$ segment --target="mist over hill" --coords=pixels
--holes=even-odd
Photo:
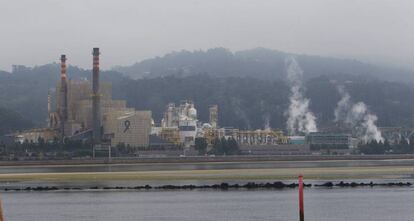
[[[146,78],[152,78],[172,75],[182,77],[197,74],[202,74],[206,73],[212,76],[223,77],[249,77],[268,80],[285,79],[285,61],[288,56],[295,56],[305,73],[304,77],[307,79],[323,75],[329,76],[334,75],[338,77],[351,75],[368,78],[376,78],[389,81],[410,82],[414,82],[414,71],[392,68],[385,66],[377,66],[365,63],[355,60],[306,55],[292,54],[264,48],[258,48],[234,52],[234,53],[224,48],[215,48],[205,51],[186,51],[174,52],[167,54],[162,57],[147,59],[130,66],[121,66],[115,67],[112,69],[135,79]]]
[[[261,48],[233,53],[221,48],[201,52],[176,52],[163,57],[146,60],[129,67],[119,67],[110,71],[101,71],[101,81],[112,83],[114,99],[126,99],[128,106],[143,110],[152,110],[155,121],[159,122],[166,105],[170,102],[178,102],[184,99],[193,99],[202,121],[208,121],[208,105],[219,104],[219,122],[221,126],[231,126],[244,129],[252,129],[263,128],[268,122],[272,128],[286,129],[286,111],[289,105],[290,88],[286,81],[285,58],[288,54]],[[414,105],[411,101],[414,96],[414,84],[410,82],[411,77],[408,72],[374,66],[356,61],[300,55],[296,55],[298,62],[304,71],[305,96],[310,99],[310,109],[315,115],[319,127],[329,127],[333,125],[334,110],[340,98],[337,89],[337,85],[344,85],[355,102],[364,101],[370,110],[378,116],[378,126],[401,126],[414,127]],[[44,127],[47,114],[47,92],[55,88],[60,72],[58,64],[54,63],[35,67],[15,66],[12,72],[0,72],[0,118],[10,120],[0,126],[0,132],[3,133],[32,126]],[[91,71],[69,65],[68,72],[69,79],[91,78]]]
[[[0,135],[9,133],[22,129],[26,129],[34,126],[34,125],[30,120],[18,113],[17,112],[0,107],[0,123],[1,121],[0,130]]]
[[[12,72],[0,72],[0,108],[4,108],[15,111],[25,117],[25,119],[38,126],[43,126],[46,124],[47,114],[47,96],[49,90],[53,91],[55,88],[60,76],[60,66],[55,63],[32,67],[20,66],[14,66]],[[68,66],[69,79],[87,79],[91,78],[91,72],[74,66]],[[102,72],[102,81],[109,81],[115,83],[123,78],[121,74],[109,71],[105,72]]]
[[[165,106],[169,102],[177,102],[182,99],[190,99],[194,100],[200,119],[204,121],[208,121],[208,106],[212,104],[219,104],[219,117],[221,126],[233,126],[238,128],[249,129],[263,128],[268,121],[271,127],[286,129],[286,111],[289,105],[290,90],[285,81],[270,81],[251,78],[231,77],[218,78],[207,75],[193,75],[195,76],[181,77],[171,76],[123,82],[121,94],[117,97],[127,97],[129,105],[141,109],[149,109],[153,111],[153,116],[157,121],[161,119]],[[378,81],[366,81],[359,79],[343,81],[333,80],[326,76],[314,77],[305,83],[306,89],[305,94],[310,100],[310,110],[314,112],[317,118],[317,122],[320,127],[331,127],[334,123],[334,110],[341,97],[337,90],[337,85],[344,85],[350,93],[353,100],[365,102],[373,113],[376,113],[379,119],[377,123],[381,126],[414,126],[414,105],[408,102],[414,94],[414,88],[410,85],[398,83]]]

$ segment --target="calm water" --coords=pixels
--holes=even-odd
[[[137,171],[171,170],[192,170],[215,169],[253,169],[276,168],[302,168],[325,167],[337,167],[382,166],[414,166],[414,159],[406,159],[402,160],[352,160],[330,161],[275,161],[253,162],[234,162],[224,163],[220,162],[212,163],[151,163],[108,165],[83,165],[75,166],[71,165],[49,166],[4,166],[0,167],[0,174],[9,173],[27,173],[70,172],[114,172]]]
[[[297,190],[262,191],[156,191],[124,192],[58,192],[36,193],[32,192],[10,193],[1,193],[6,221],[43,221],[48,220],[71,221],[75,220],[94,221],[125,221],[148,220],[160,221],[171,220],[191,221],[224,220],[234,221],[255,220],[288,221],[297,220]],[[388,221],[392,220],[401,221],[414,221],[414,188],[362,188],[326,189],[305,189],[305,216],[307,221]]]

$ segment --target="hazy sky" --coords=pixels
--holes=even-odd
[[[375,62],[383,61],[394,64],[414,67],[414,0],[408,0],[64,0],[0,0],[0,69],[10,70],[12,64],[36,65],[58,61],[59,55],[63,53],[67,54],[69,63],[87,68],[91,67],[91,48],[97,46],[101,48],[103,69],[116,65],[127,65],[143,59],[161,55],[174,50],[186,49],[191,50],[224,47],[233,50],[247,49],[260,46],[289,52],[359,58]]]

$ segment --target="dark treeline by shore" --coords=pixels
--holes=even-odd
[[[378,141],[374,140],[366,144],[362,145],[359,146],[359,151],[364,154],[410,154],[414,153],[414,139],[409,140],[409,141],[402,139],[400,142],[392,145],[386,140],[377,142]]]
[[[13,161],[24,159],[27,160],[67,160],[83,158],[88,159],[92,158],[93,154],[92,148],[92,144],[87,142],[75,141],[66,140],[64,144],[60,143],[57,138],[52,142],[46,142],[40,137],[37,143],[26,141],[23,143],[17,143],[6,145],[0,144],[0,160]],[[414,154],[414,140],[408,141],[403,140],[399,143],[391,145],[387,140],[381,143],[374,140],[366,144],[361,145],[354,150],[354,154],[375,155],[389,155],[387,156],[406,154]],[[198,152],[198,156],[214,155],[215,156],[240,156],[239,146],[235,140],[231,138],[226,139],[224,138],[214,140],[211,149],[207,148],[207,142],[205,138],[196,138],[194,149]],[[133,157],[139,157],[138,152],[149,150],[153,151],[168,150],[183,150],[182,146],[170,147],[147,147],[135,148],[120,144],[112,148],[112,156],[124,158]],[[97,153],[96,157],[107,157],[107,152],[103,153]],[[325,155],[336,155],[335,150],[325,152]]]
[[[209,185],[194,185],[190,184],[186,185],[173,185],[153,186],[149,185],[137,186],[119,186],[111,187],[107,186],[77,187],[68,187],[46,186],[29,187],[17,188],[4,188],[0,190],[7,191],[57,191],[61,190],[65,191],[94,190],[104,190],[108,191],[121,190],[153,190],[151,189],[160,190],[198,190],[202,189],[207,190],[221,190],[244,189],[251,190],[270,189],[274,189],[297,188],[299,183],[286,183],[277,181],[272,183],[270,182],[264,183],[260,183],[250,182],[243,184],[234,184],[224,183]],[[315,187],[324,187],[328,188],[339,187],[343,188],[348,187],[375,187],[379,186],[384,187],[410,187],[412,184],[409,182],[399,182],[377,183],[371,181],[367,183],[361,182],[347,182],[341,181],[337,183],[330,182],[326,182],[322,184],[314,184],[304,183],[304,187],[308,188]]]

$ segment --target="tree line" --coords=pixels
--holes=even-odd
[[[360,153],[365,154],[414,154],[414,139],[407,140],[405,139],[401,139],[400,141],[396,143],[391,145],[389,141],[388,140],[380,141],[372,140],[372,141],[365,144],[359,145],[359,149]]]
[[[231,137],[227,138],[223,137],[219,138],[215,138],[213,141],[210,149],[208,149],[208,143],[206,139],[206,138],[199,137],[195,139],[195,148],[198,152],[199,155],[213,154],[214,155],[236,155],[240,154],[240,151],[239,146],[237,142],[234,138]]]

